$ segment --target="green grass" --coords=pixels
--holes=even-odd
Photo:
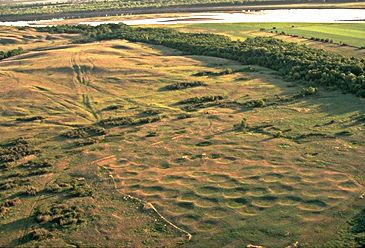
[[[345,43],[352,46],[359,47],[365,46],[365,23],[344,23],[338,24],[333,23],[329,24],[311,23],[237,23],[222,23],[220,24],[188,24],[175,26],[178,28],[188,30],[197,30],[230,35],[231,37],[240,39],[249,37],[256,36],[258,32],[268,32],[273,31],[284,32],[288,34],[302,36],[308,39],[312,37],[324,39],[331,39],[336,43]]]

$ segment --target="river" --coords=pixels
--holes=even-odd
[[[100,24],[111,23],[119,23],[121,22],[130,25],[146,25],[192,23],[229,23],[252,22],[278,22],[301,23],[357,23],[361,22],[365,23],[365,9],[277,9],[273,10],[263,10],[232,12],[221,12],[199,13],[181,14],[179,18],[174,17],[154,18],[127,19],[123,20],[119,16],[117,21],[109,17],[107,21],[101,21],[97,19],[94,21],[85,21],[81,20],[75,24],[87,24],[95,26]],[[0,22],[0,25],[11,26],[43,26],[54,23],[56,24],[62,22],[62,18],[55,20],[28,21],[8,22]]]

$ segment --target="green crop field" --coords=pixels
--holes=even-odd
[[[295,35],[309,39],[313,37],[323,39],[329,39],[338,44],[343,43],[356,47],[365,47],[365,23],[286,23],[215,23],[213,24],[182,24],[171,26],[181,30],[185,30],[193,32],[196,31],[209,32],[228,35],[233,38],[245,39],[244,38],[257,36],[259,32],[266,33],[276,32],[279,34],[283,32],[288,35]]]

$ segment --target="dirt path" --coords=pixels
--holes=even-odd
[[[92,82],[90,76],[95,65],[91,61],[91,59],[87,58],[87,63],[84,62],[82,57],[83,53],[77,52],[71,55],[70,61],[71,67],[73,71],[73,85],[78,95],[82,96],[82,102],[84,109],[92,115],[96,121],[99,120],[99,116],[97,112],[94,108],[92,100],[90,93],[94,88],[92,86]]]

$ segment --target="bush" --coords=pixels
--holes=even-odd
[[[202,86],[206,86],[207,84],[204,83],[199,81],[194,81],[196,82],[191,82],[177,83],[169,85],[166,86],[161,88],[160,90],[178,90],[190,88]]]
[[[365,98],[365,89],[361,90],[356,94],[360,97]]]
[[[71,206],[67,204],[54,204],[44,207],[38,208],[36,212],[36,219],[38,223],[45,224],[51,224],[51,228],[70,227],[80,224],[85,222],[85,213],[80,207],[76,206]]]
[[[0,190],[9,190],[13,188],[16,188],[22,186],[26,186],[30,184],[30,180],[28,179],[20,178],[16,178],[11,180],[0,182]]]
[[[37,153],[37,151],[31,148],[30,143],[26,140],[22,138],[18,138],[20,139],[13,140],[7,143],[0,145],[0,164],[3,164],[16,161],[23,157]]]
[[[15,198],[13,199],[5,200],[0,206],[3,207],[13,207],[18,205],[22,202],[21,201],[19,198]]]
[[[247,108],[257,108],[266,106],[266,101],[263,99],[260,99],[256,100],[250,100],[243,103],[239,103],[240,106]]]
[[[11,50],[6,52],[0,51],[0,60],[8,58],[14,56],[24,53],[24,50],[23,49],[19,47],[19,48]]]
[[[249,127],[248,122],[247,124],[247,119],[243,118],[240,123],[234,125],[234,130],[239,131],[246,131]]]
[[[0,217],[4,217],[8,214],[9,210],[9,208],[4,206],[0,206]]]
[[[50,233],[47,229],[43,228],[38,228],[36,229],[35,229],[29,233],[29,236],[31,240],[42,240],[46,238],[50,235]]]
[[[195,97],[186,99],[179,102],[177,103],[180,104],[195,104],[199,103],[212,102],[222,100],[224,99],[224,96],[223,96],[217,95],[219,96],[209,96]]]
[[[102,111],[111,111],[120,109],[123,107],[120,105],[112,105],[108,106],[102,109]]]
[[[273,135],[274,138],[280,138],[284,136],[283,132],[279,130],[280,131],[275,132]]]
[[[24,193],[25,195],[30,196],[35,196],[37,193],[37,189],[35,187],[31,186],[27,187]]]
[[[109,118],[99,121],[99,124],[103,126],[122,126],[131,125],[133,123],[133,119],[130,117],[113,117],[115,118],[110,117]]]
[[[89,127],[85,127],[79,128],[72,130],[66,132],[60,135],[66,138],[73,138],[71,139],[78,138],[87,138],[93,136],[99,136],[104,135],[106,134],[106,130],[102,128],[98,127],[90,126]]]
[[[313,95],[318,93],[318,89],[315,87],[309,86],[311,87],[306,88],[304,91],[304,95],[309,96],[309,95]]]
[[[39,120],[41,121],[45,119],[44,117],[40,116],[35,116],[31,117],[27,117],[21,118],[17,118],[16,121],[21,122],[30,122]]]
[[[153,109],[149,109],[144,111],[143,111],[139,114],[146,116],[153,116],[161,114],[161,112],[162,111]]]
[[[47,168],[54,167],[52,166],[54,165],[49,162],[44,160],[32,160],[30,161],[29,161],[20,165],[21,167],[29,169]]]
[[[186,114],[185,113],[177,115],[176,119],[180,119],[178,120],[182,119],[185,119],[190,118],[193,116],[190,114]]]
[[[66,181],[58,181],[50,185],[47,189],[48,192],[53,193],[67,193],[69,196],[74,197],[86,197],[91,196],[93,195],[93,191],[90,185],[86,183],[85,179],[83,178],[76,178],[78,179],[73,178],[73,179]]]

